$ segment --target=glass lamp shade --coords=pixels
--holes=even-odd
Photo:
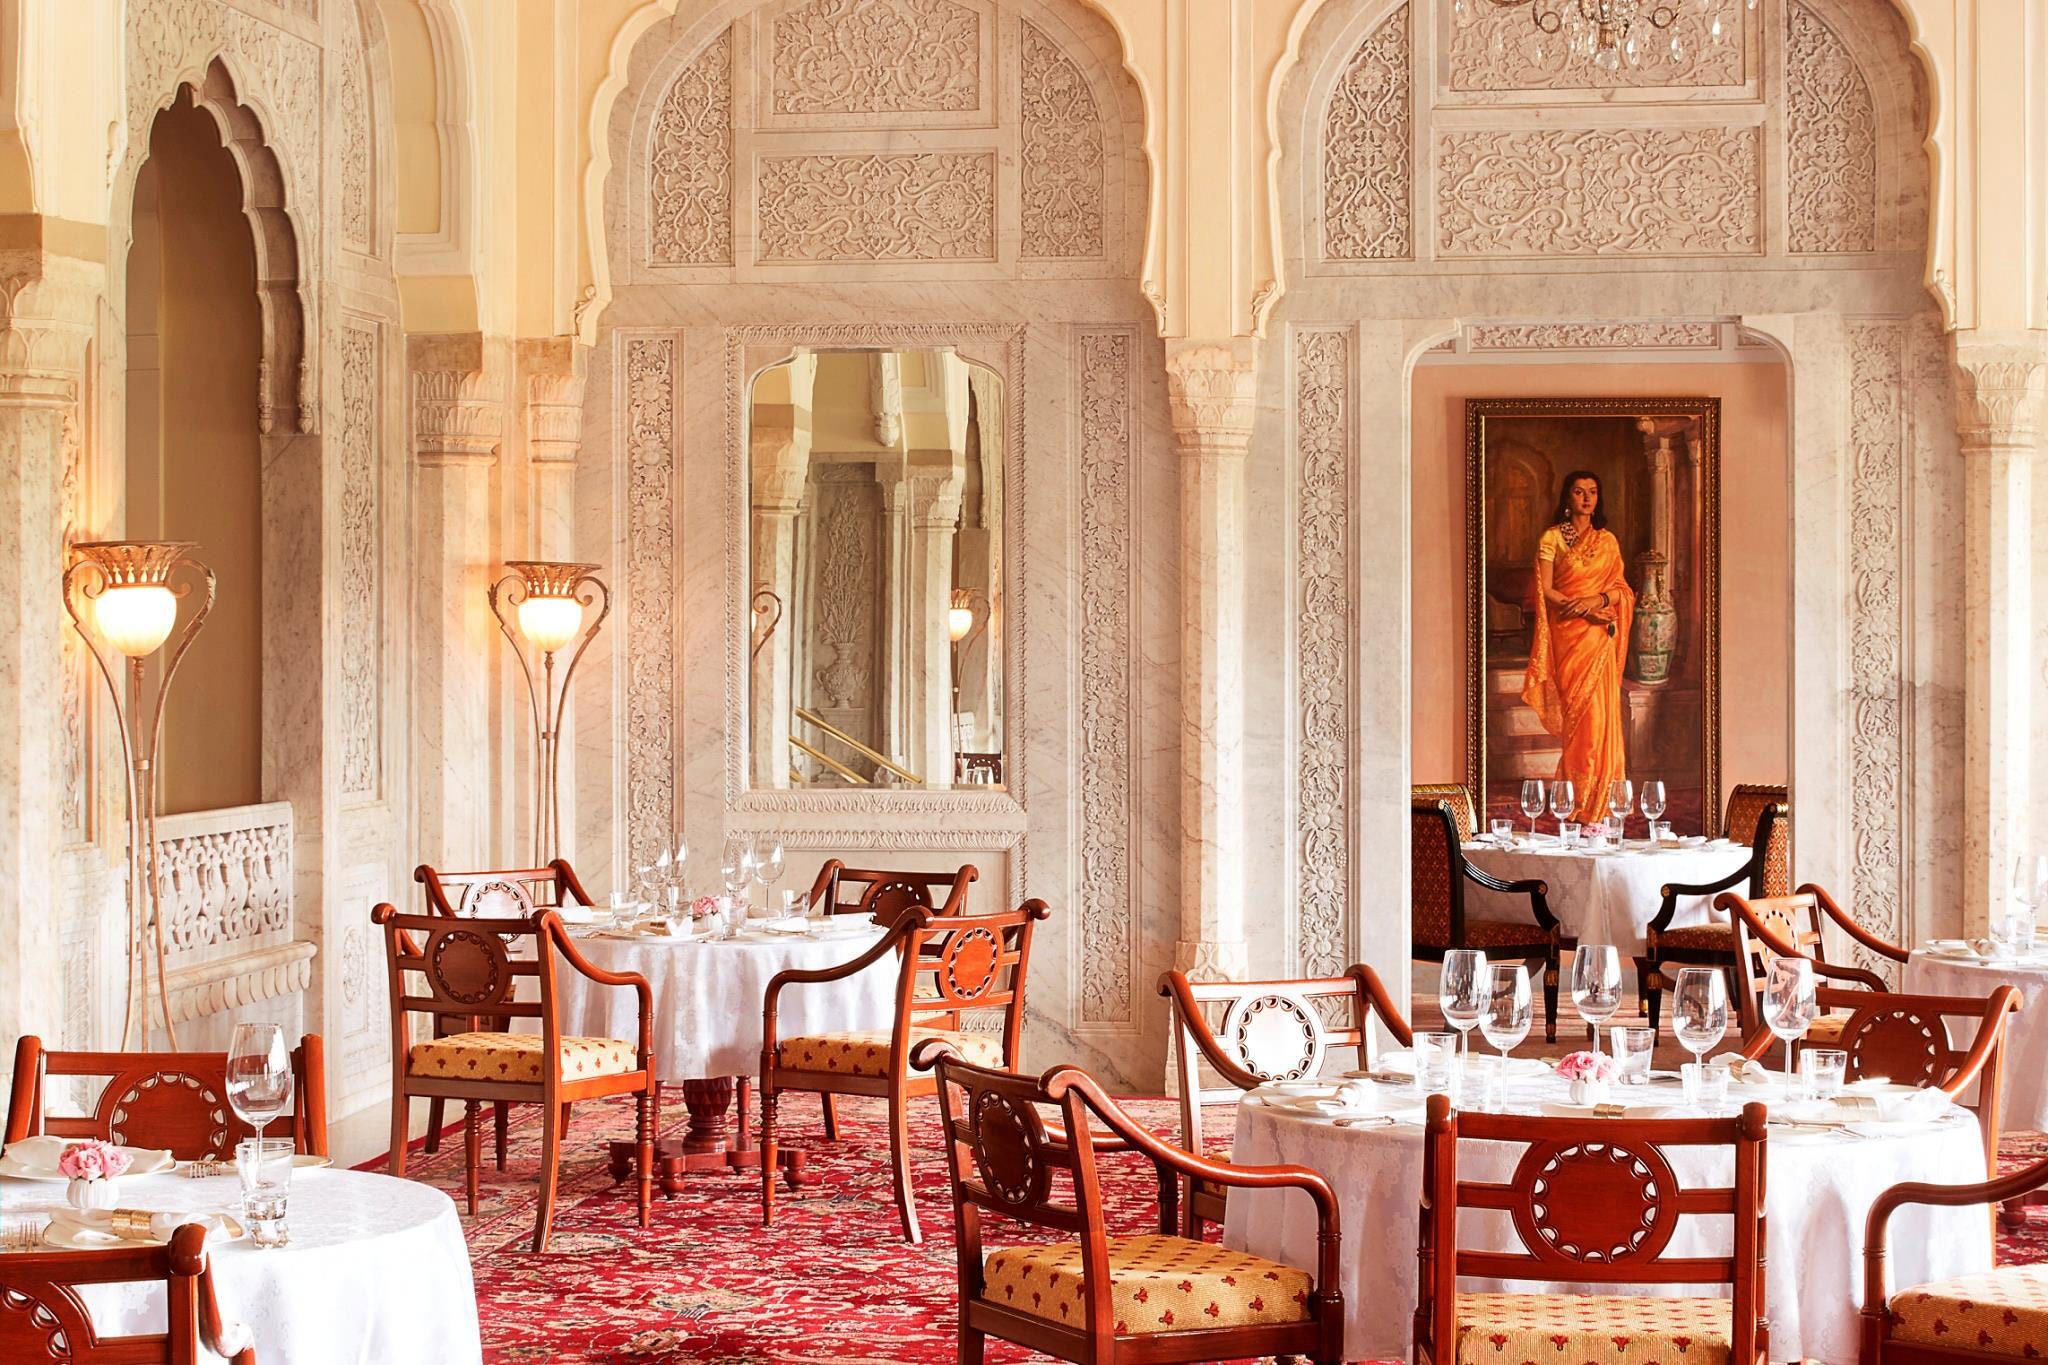
[[[529,596],[517,605],[519,631],[533,647],[545,653],[554,653],[576,637],[581,627],[583,606],[572,596]]]
[[[948,628],[951,641],[958,644],[974,627],[974,614],[971,608],[955,606],[948,610]]]
[[[174,627],[178,600],[168,587],[156,584],[110,586],[92,600],[93,619],[98,632],[114,649],[131,658],[144,658],[162,646]]]

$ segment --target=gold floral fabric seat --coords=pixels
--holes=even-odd
[[[1987,1272],[1921,1285],[1893,1295],[1888,1304],[1892,1320],[1891,1340],[2031,1359],[2048,1352],[2048,1264],[2007,1266]]]
[[[879,1077],[888,1076],[892,1033],[887,1030],[800,1036],[779,1041],[776,1051],[776,1065],[793,1069],[829,1072],[845,1075]],[[912,1029],[910,1047],[927,1039],[940,1039],[954,1045],[966,1060],[978,1065],[1000,1068],[1003,1064],[1002,1039],[995,1035],[932,1029]]]
[[[543,1038],[538,1034],[467,1032],[415,1044],[408,1051],[408,1074],[483,1081],[540,1082],[545,1055]],[[638,1069],[636,1046],[633,1042],[599,1037],[561,1037],[560,1042],[562,1079],[575,1080],[632,1073]]]
[[[1456,1365],[1522,1365],[1526,1362],[1570,1361],[1571,1365],[1728,1365],[1732,1351],[1731,1308],[1728,1299],[1561,1294],[1461,1293],[1456,1298],[1457,1334]]]
[[[1659,946],[1670,949],[1720,950],[1733,955],[1736,945],[1733,922],[1724,922],[1676,927],[1663,931],[1658,938]]]
[[[1313,1277],[1306,1271],[1219,1246],[1174,1236],[1148,1235],[1107,1239],[1116,1333],[1121,1335],[1156,1334],[1187,1330],[1308,1321]],[[1000,1249],[985,1262],[982,1299],[1047,1321],[1076,1328],[1084,1325],[1082,1249],[1076,1242]]]

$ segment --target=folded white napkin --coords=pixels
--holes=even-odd
[[[790,935],[800,935],[809,933],[811,925],[805,916],[796,915],[775,918],[764,921],[754,927],[763,932]]]
[[[1745,1058],[1735,1052],[1725,1052],[1709,1059],[1709,1065],[1723,1066],[1728,1072],[1731,1083],[1750,1084],[1769,1084],[1776,1075],[1757,1060]]]
[[[49,1135],[40,1135],[20,1139],[5,1146],[4,1161],[21,1174],[59,1178],[58,1162],[64,1150],[77,1140]],[[131,1159],[131,1165],[124,1175],[145,1175],[168,1169],[176,1163],[168,1150],[122,1147]]]
[[[1544,1116],[1573,1118],[1598,1117],[1617,1117],[1629,1119],[1651,1119],[1680,1116],[1684,1107],[1665,1104],[1622,1105],[1620,1114],[1598,1115],[1596,1109],[1616,1107],[1611,1103],[1599,1106],[1579,1105],[1557,1102],[1543,1102],[1539,1108]]]
[[[116,1214],[141,1214],[142,1210],[75,1210],[66,1208],[55,1212],[51,1219],[51,1229],[66,1237],[75,1245],[117,1246],[126,1243],[167,1243],[178,1228],[186,1224],[197,1224],[205,1229],[208,1243],[242,1236],[242,1225],[227,1214],[187,1211],[153,1212],[148,1215],[147,1236],[138,1226],[133,1232],[116,1232]]]
[[[1773,1108],[1773,1116],[1796,1122],[1914,1124],[1936,1122],[1949,1111],[1952,1102],[1945,1092],[1931,1087],[1904,1093],[1857,1094],[1845,1096],[1845,1100],[1802,1101]]]
[[[595,913],[592,907],[574,903],[567,903],[555,908],[563,923],[570,925],[587,925],[595,922]]]

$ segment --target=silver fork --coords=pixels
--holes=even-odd
[[[28,1216],[7,1218],[0,1230],[0,1250],[13,1251],[33,1251],[42,1244],[49,1220]]]

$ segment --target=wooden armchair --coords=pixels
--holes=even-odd
[[[223,1325],[204,1248],[205,1230],[194,1223],[178,1227],[166,1246],[132,1245],[93,1251],[34,1252],[0,1257],[0,1360],[68,1362],[78,1365],[199,1365],[202,1347],[239,1365],[255,1365],[255,1351],[244,1344],[247,1332]],[[106,1334],[96,1327],[79,1291],[86,1286],[161,1282],[166,1299],[166,1330],[144,1334]]]
[[[2019,1204],[2048,1183],[2048,1158],[2001,1177],[1957,1185],[1909,1182],[1893,1186],[1876,1197],[1867,1216],[1864,1250],[1864,1287],[1859,1365],[1977,1365],[2000,1359],[2037,1361],[2048,1352],[2048,1263],[2018,1264],[1887,1293],[1888,1225],[1895,1212],[1909,1204],[1958,1207],[1976,1204]]]
[[[1239,1166],[1216,1162],[1166,1143],[1130,1118],[1084,1070],[1064,1065],[1034,1078],[971,1064],[943,1039],[919,1043],[917,1063],[935,1068],[951,1183],[960,1287],[957,1360],[963,1365],[981,1365],[989,1334],[1075,1363],[1189,1362],[1291,1355],[1333,1365],[1343,1360],[1343,1305],[1339,1277],[1339,1209],[1325,1177],[1302,1166]],[[1177,1194],[1184,1182],[1209,1182],[1238,1188],[1300,1188],[1314,1202],[1318,1223],[1318,1269],[1314,1273],[1178,1235]],[[1159,1193],[1156,1233],[1110,1236],[1095,1161],[1101,1151],[1130,1152],[1151,1161]],[[1006,1247],[984,1257],[983,1226],[988,1216],[1067,1235],[1074,1240]]]
[[[236,1143],[253,1134],[227,1103],[227,1053],[46,1051],[37,1035],[24,1035],[17,1041],[5,1136],[8,1143],[43,1134],[70,1139],[95,1138],[119,1144],[168,1150],[179,1159],[232,1160]],[[291,1112],[266,1126],[266,1135],[282,1137],[281,1126],[303,1154],[328,1154],[324,1046],[319,1034],[307,1034],[293,1053],[294,1086]],[[83,1077],[103,1080],[91,1114],[80,1117],[53,1116],[43,1112],[47,1077]]]
[[[1440,798],[1413,802],[1411,812],[1411,958],[1441,963],[1450,949],[1479,948],[1491,958],[1522,959],[1541,974],[1545,1008],[1545,1039],[1555,1043],[1560,952],[1567,939],[1547,903],[1547,883],[1540,878],[1506,882],[1473,866],[1465,859],[1450,801]],[[1531,922],[1467,918],[1465,906],[1465,882],[1498,892],[1528,897]]]
[[[894,871],[848,868],[837,858],[826,860],[807,895],[810,906],[825,906],[829,914],[872,914],[877,924],[887,928],[902,911],[912,906],[924,906],[938,915],[965,914],[967,887],[979,877],[973,864],[964,864],[954,872]]]
[[[1748,846],[1752,853],[1740,868],[1711,883],[1663,885],[1659,912],[1645,929],[1645,950],[1635,959],[1640,1000],[1652,1029],[1658,1027],[1663,986],[1660,966],[1665,963],[1720,967],[1736,985],[1736,946],[1732,924],[1724,921],[1673,927],[1680,900],[1740,888],[1750,900],[1792,894],[1789,868],[1790,812],[1786,787],[1744,784],[1731,790],[1724,821],[1723,835],[1733,843]]]
[[[1849,983],[1866,990],[1884,993],[1890,986],[1869,969],[1826,961],[1822,914],[1815,896],[1806,892],[1751,901],[1733,892],[1723,892],[1715,899],[1715,908],[1730,916],[1737,943],[1735,980],[1731,984],[1731,997],[1737,1006],[1738,1028],[1746,1038],[1763,1025],[1760,1002],[1770,961],[1779,957],[1803,957],[1811,963],[1815,978]],[[1812,1043],[1837,1038],[1846,1018],[1830,1014],[1813,1021],[1806,1036]]]
[[[1453,1112],[1445,1095],[1427,1101],[1414,1358],[1416,1365],[1454,1365],[1462,1359],[1633,1362],[1696,1360],[1762,1365],[1769,1359],[1763,1271],[1765,1106],[1753,1103],[1731,1119],[1587,1119]],[[1459,1276],[1566,1283],[1728,1285],[1729,1297],[1654,1297],[1556,1292],[1546,1282],[1525,1293],[1460,1293]],[[1731,1255],[1686,1257],[1665,1254],[1680,1218],[1703,1215],[1732,1221]],[[1523,1148],[1512,1175],[1503,1184],[1460,1179],[1460,1140],[1515,1144]],[[1461,1208],[1507,1212],[1524,1251],[1469,1250],[1459,1243]],[[1667,1152],[1684,1147],[1722,1147],[1732,1159],[1727,1186],[1680,1186]]]
[[[2000,985],[1985,997],[1915,995],[1820,987],[1815,992],[1822,1011],[1847,1010],[1835,1037],[1808,1040],[1847,1052],[1847,1081],[1873,1076],[1912,1086],[1940,1088],[1954,1098],[1976,1083],[1975,1100],[1965,1106],[1975,1112],[1982,1130],[1987,1170],[1997,1169],[2004,1038],[2008,1020],[2020,1008],[2022,996],[2014,986]],[[1783,1044],[1764,1027],[1746,1036],[1742,1055],[1759,1060]],[[1951,1043],[1952,1026],[1972,1021],[1978,1026],[1966,1048]]]
[[[452,919],[444,915],[405,915],[388,903],[376,906],[370,918],[386,932],[393,1060],[390,1175],[405,1174],[409,1102],[414,1096],[458,1100],[466,1105],[466,1192],[470,1214],[476,1211],[480,1154],[479,1103],[493,1101],[541,1103],[544,1107],[538,1211],[533,1250],[545,1251],[550,1230],[563,1134],[553,1119],[569,1101],[635,1094],[640,1227],[650,1224],[653,1135],[658,1125],[658,1087],[653,1046],[651,989],[644,976],[603,970],[583,958],[552,909],[528,917]],[[636,1041],[561,1035],[556,984],[557,955],[597,984],[633,988],[639,997],[639,1033]],[[467,1011],[492,1020],[538,1019],[540,1032],[468,1031],[411,1042],[410,1016],[423,1015],[438,1021]],[[537,982],[537,1000],[518,1000],[518,983],[529,977]]]
[[[423,888],[427,913],[460,918],[529,916],[539,909],[569,905],[595,905],[566,860],[556,859],[543,868],[464,871],[443,871],[424,864],[415,868],[414,878]],[[465,1031],[505,1031],[505,1020],[469,1015],[434,1019],[436,1036]],[[495,1165],[500,1172],[506,1167],[509,1104],[501,1102],[493,1104]],[[438,1152],[444,1119],[444,1101],[437,1097],[429,1102],[429,1118],[424,1151]],[[566,1136],[568,1117],[565,1109],[559,1120]]]
[[[928,1037],[946,1040],[969,1058],[1010,1069],[1017,1066],[1033,928],[1051,914],[1045,902],[1033,898],[1012,911],[991,915],[936,915],[924,904],[906,907],[879,941],[858,957],[833,968],[785,970],[772,978],[765,993],[760,1088],[763,1225],[772,1224],[779,1143],[775,1127],[779,1092],[791,1090],[884,1097],[888,1102],[894,1190],[904,1235],[913,1244],[921,1242],[909,1167],[908,1100],[934,1093],[937,1081],[929,1075],[911,1075],[911,1047]],[[787,988],[848,977],[896,954],[899,961],[894,1023],[888,1031],[834,1033],[783,1038],[778,1035],[777,1012],[781,993]],[[963,1011],[1000,1011],[1001,1034],[962,1032]]]
[[[1799,885],[1795,894],[1812,896],[1824,917],[1831,922],[1853,943],[1870,953],[1876,959],[1886,960],[1903,966],[1910,959],[1910,950],[1880,937],[1861,926],[1850,913],[1837,903],[1825,889],[1812,882]]]
[[[1468,842],[1477,836],[1478,828],[1477,804],[1470,789],[1461,783],[1417,783],[1411,785],[1411,804],[1420,804],[1440,801],[1448,804],[1461,842]]]
[[[1329,1050],[1352,1048],[1358,1069],[1373,1069],[1377,1056],[1373,1019],[1402,1047],[1412,1044],[1412,1031],[1372,968],[1358,963],[1340,977],[1242,983],[1193,982],[1177,969],[1161,975],[1158,991],[1172,1002],[1175,1064],[1182,1121],[1181,1146],[1188,1151],[1207,1155],[1202,1120],[1204,1106],[1237,1100],[1240,1094],[1268,1081],[1300,1079],[1320,1075]],[[1222,1222],[1226,1188],[1197,1178],[1183,1190],[1182,1235],[1200,1240],[1206,1223]],[[1326,1028],[1320,1003],[1342,1001],[1348,1021],[1339,1029]],[[1203,1086],[1202,1065],[1204,1061],[1225,1083],[1220,1086]]]

